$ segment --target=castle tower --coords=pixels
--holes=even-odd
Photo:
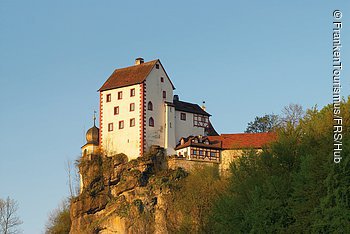
[[[87,143],[83,146],[81,147],[82,151],[82,157],[89,157],[89,159],[91,159],[91,155],[96,153],[99,147],[99,128],[97,128],[95,124],[96,120],[96,117],[94,112],[94,118],[93,116],[94,122],[94,126],[89,129],[86,134],[86,139]]]
[[[97,112],[94,112],[93,121],[94,119],[94,124],[86,133],[86,139],[87,143],[81,147],[82,151],[82,158],[86,159],[91,160],[91,157],[95,154],[97,154],[99,147],[99,128],[97,128],[95,122],[96,122],[96,118],[95,113]],[[82,174],[79,171],[80,181],[80,192],[81,194],[84,188],[84,187]]]

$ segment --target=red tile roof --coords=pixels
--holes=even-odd
[[[99,90],[99,91],[103,91],[112,89],[117,88],[133,85],[142,83],[147,77],[157,62],[161,64],[159,59],[147,62],[140,64],[118,69],[116,69],[102,86]],[[170,80],[170,82],[174,89],[174,87]]]
[[[269,144],[277,139],[277,137],[276,133],[269,132],[267,133],[249,133],[227,134],[222,134],[219,136],[208,136],[209,141],[216,140],[221,140],[222,142],[222,148],[225,149],[234,149],[253,148],[257,149],[261,148],[265,145]]]

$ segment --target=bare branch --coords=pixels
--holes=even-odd
[[[0,198],[0,225],[2,233],[7,234],[15,234],[20,232],[19,228],[17,227],[23,223],[16,214],[18,210],[18,203],[14,200],[8,197],[4,200]]]

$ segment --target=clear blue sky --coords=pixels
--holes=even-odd
[[[24,222],[22,226],[24,233],[42,233],[49,211],[55,208],[68,193],[65,165],[67,159],[75,159],[80,153],[80,148],[83,144],[84,131],[91,127],[93,110],[98,108],[98,90],[115,68],[131,65],[136,57],[144,57],[146,61],[160,58],[182,100],[200,103],[205,100],[214,125],[220,133],[244,132],[247,123],[257,116],[272,113],[279,114],[284,105],[295,102],[309,108],[316,104],[321,107],[331,102],[332,22],[332,11],[338,8],[343,11],[342,48],[342,59],[344,66],[342,77],[342,95],[349,96],[350,36],[349,28],[350,10],[350,1],[245,1],[161,1],[98,1],[30,1],[0,0],[0,121],[1,125],[0,140],[0,197],[10,196],[19,202],[19,214]]]

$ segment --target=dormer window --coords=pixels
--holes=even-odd
[[[148,104],[148,110],[152,110],[151,111],[153,110],[153,105],[151,101],[149,101]]]

